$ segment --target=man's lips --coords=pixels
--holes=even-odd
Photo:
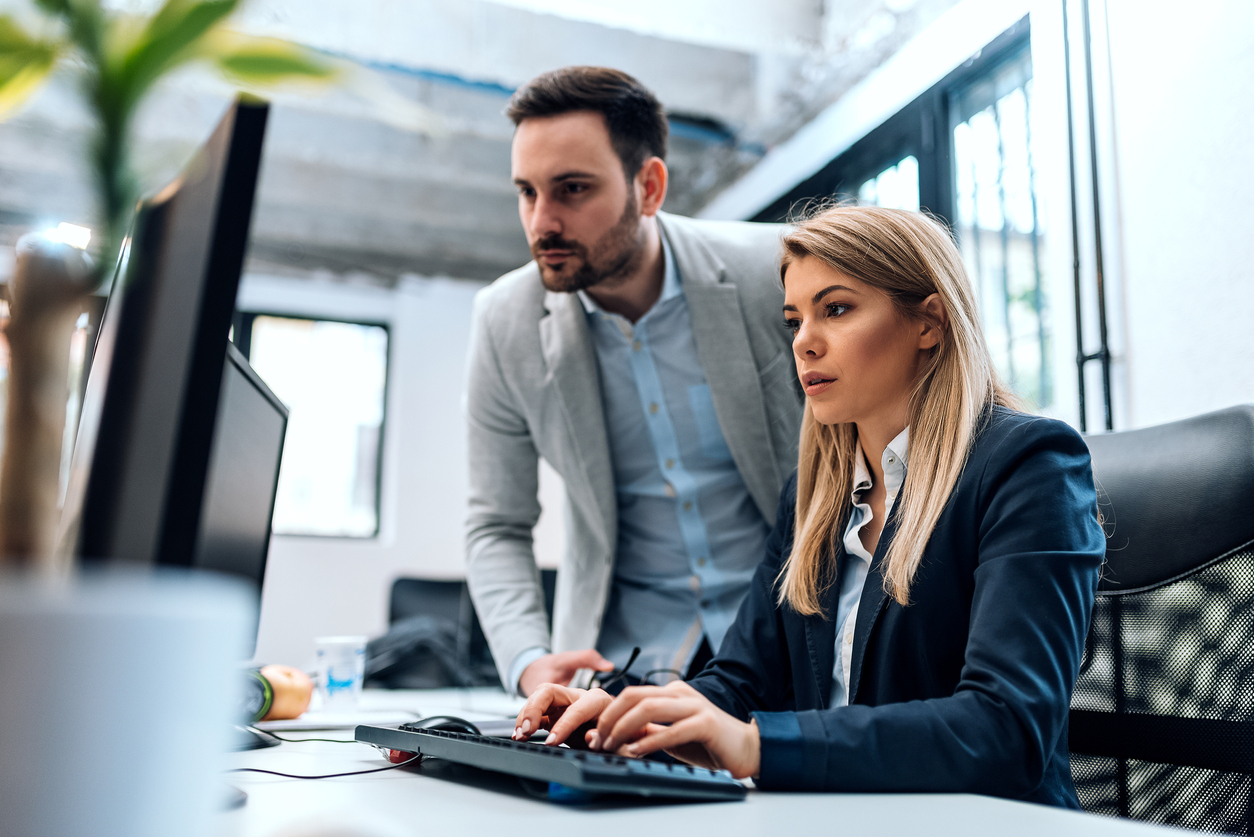
[[[815,395],[827,389],[829,385],[835,382],[836,377],[828,377],[822,374],[815,372],[804,373],[801,379],[806,395],[809,396]]]
[[[573,255],[573,251],[563,250],[541,250],[538,255],[539,258],[547,262],[557,262],[565,260]]]

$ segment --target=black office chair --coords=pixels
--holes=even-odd
[[[399,578],[393,584],[390,597],[388,634],[371,641],[367,647],[366,684],[390,688],[430,688],[491,685],[499,683],[494,661],[464,581]],[[551,624],[556,576],[556,570],[542,569],[540,575],[548,618]]]
[[[1254,832],[1254,405],[1244,405],[1157,427],[1088,437],[1107,541],[1107,557],[1069,720],[1072,771],[1081,804],[1089,811],[1197,829],[1245,834]]]

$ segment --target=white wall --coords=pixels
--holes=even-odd
[[[1184,5],[1123,0],[1108,0],[1113,160],[1104,161],[1117,187],[1117,258],[1121,260],[1126,354],[1126,415],[1115,415],[1120,428],[1152,425],[1254,400],[1254,175],[1254,113],[1249,92],[1254,86],[1254,4],[1245,0],[1212,0]]]
[[[407,278],[394,290],[359,284],[246,275],[237,305],[243,310],[384,322],[390,325],[390,353],[379,537],[368,539],[273,536],[263,594],[256,659],[304,666],[311,662],[314,636],[345,634],[377,635],[386,629],[388,592],[396,577],[461,578],[464,574],[463,525],[467,487],[463,406],[465,356],[473,295],[483,284],[459,280]],[[560,483],[550,471],[543,473],[542,503],[548,511],[537,530],[537,551],[541,564],[555,567],[560,543]]]

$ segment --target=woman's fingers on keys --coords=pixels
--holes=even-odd
[[[652,723],[672,724],[698,713],[702,707],[697,702],[685,697],[662,693],[641,696],[610,724],[600,723],[598,727],[602,737],[602,746],[606,749],[616,749],[624,743],[636,739],[647,724]]]
[[[545,684],[539,688],[530,696],[517,716],[515,732],[513,738],[517,740],[524,740],[541,728],[544,717],[555,718],[567,706],[574,702],[577,697],[570,694],[578,691],[554,684]]]
[[[561,717],[552,725],[550,733],[544,743],[550,745],[562,744],[572,733],[585,724],[596,719],[607,706],[612,702],[612,698],[603,690],[594,689],[584,693],[568,708],[563,712]]]
[[[647,686],[634,686],[625,688],[601,714],[598,721],[597,728],[602,745],[607,741],[610,731],[621,717],[639,702],[650,696],[655,696],[663,693],[659,687]]]
[[[691,716],[670,725],[649,724],[644,728],[642,736],[633,741],[623,744],[617,748],[617,754],[635,758],[640,758],[655,752],[678,747],[693,742],[699,742],[703,739],[704,725],[700,717]]]

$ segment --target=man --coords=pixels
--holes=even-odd
[[[582,669],[605,671],[626,665],[637,647],[643,651],[630,673],[638,677],[658,668],[683,676],[700,668],[717,649],[760,562],[783,482],[795,465],[801,406],[778,278],[779,227],[693,220],[660,213],[666,193],[666,117],[654,95],[625,73],[596,67],[572,67],[541,75],[515,93],[506,112],[517,126],[511,154],[521,220],[535,261],[502,277],[477,296],[469,361],[468,414],[471,491],[467,531],[467,582],[506,688],[527,695],[543,682],[567,683]],[[537,468],[540,455],[564,478],[566,492],[566,550],[558,577],[551,635],[532,547],[532,529],[539,515]]]

